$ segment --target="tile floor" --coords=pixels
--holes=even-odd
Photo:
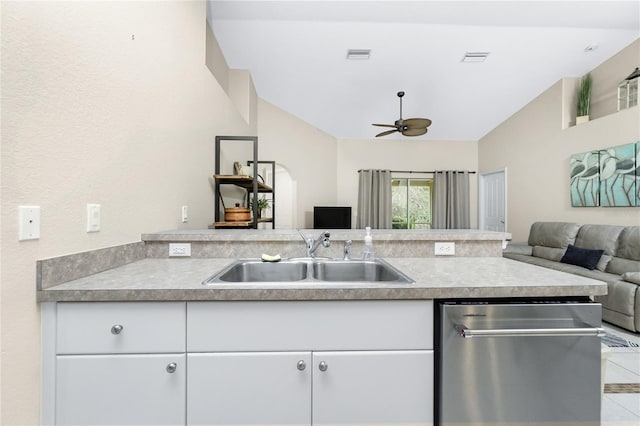
[[[602,426],[640,426],[640,393],[605,393],[602,400]],[[611,347],[605,373],[605,383],[640,383],[640,348],[619,348]],[[627,331],[604,322],[604,328],[630,341],[640,344],[640,334]]]

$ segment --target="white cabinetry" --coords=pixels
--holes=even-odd
[[[432,303],[428,301],[343,301],[313,302],[190,302],[188,306],[188,392],[187,424],[232,425],[260,424],[337,425],[403,424],[428,425],[433,424],[433,318]]]
[[[283,352],[267,353],[256,352],[254,353],[223,353],[189,354],[188,386],[189,398],[187,417],[188,425],[259,425],[266,424],[311,425],[311,353]]]
[[[43,424],[122,425],[275,425],[358,425],[387,424],[416,426],[433,424],[433,307],[432,301],[380,301],[96,302],[90,303],[70,302],[43,305]]]
[[[185,302],[165,303],[58,303],[56,325],[55,394],[55,425],[171,425],[184,424],[186,409],[185,392],[186,384],[185,325]]]
[[[433,351],[387,351],[313,352],[313,424],[328,425],[371,425],[375,424],[402,425],[431,425],[433,421]],[[318,369],[322,362],[324,371]]]

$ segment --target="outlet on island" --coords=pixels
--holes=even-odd
[[[191,243],[169,243],[169,257],[187,257],[191,256]]]
[[[455,255],[455,242],[435,242],[434,247],[434,252],[435,256],[451,256]]]

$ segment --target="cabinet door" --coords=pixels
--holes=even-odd
[[[216,353],[188,354],[188,391],[187,425],[311,425],[311,356],[309,352],[265,353],[257,353]]]
[[[313,425],[361,425],[382,424],[405,425],[433,425],[433,351],[354,351],[350,352],[313,352]]]
[[[78,356],[66,355],[57,357],[56,400],[56,425],[177,425],[185,423],[185,394],[186,366],[184,354],[168,355],[88,355]]]

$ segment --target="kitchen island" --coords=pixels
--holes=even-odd
[[[355,299],[428,299],[451,298],[592,296],[606,294],[606,285],[598,281],[533,266],[502,258],[501,249],[511,234],[474,230],[373,230],[375,254],[413,279],[414,283],[404,285],[379,283],[266,283],[201,285],[202,281],[219,271],[238,258],[259,258],[263,253],[279,254],[284,258],[305,256],[305,246],[297,230],[191,230],[162,232],[142,235],[142,242],[85,253],[38,261],[37,301],[107,301],[234,300],[326,300]],[[332,247],[320,249],[317,254],[323,257],[342,258],[344,240],[353,240],[351,255],[354,259],[362,256],[364,230],[331,230]],[[169,258],[169,247],[171,243],[189,244],[191,256]],[[455,256],[434,256],[436,242],[454,242]],[[318,230],[301,230],[305,236],[314,237]]]
[[[43,341],[43,423],[48,424],[313,424],[397,424],[432,425],[436,420],[437,384],[434,362],[439,349],[434,325],[439,300],[535,300],[573,299],[582,301],[607,292],[606,283],[502,258],[497,253],[509,234],[472,231],[374,233],[375,254],[414,280],[409,283],[315,281],[201,284],[238,258],[259,258],[262,253],[284,253],[286,257],[304,257],[305,246],[297,232],[217,231],[170,232],[145,235],[142,242],[38,262],[37,300],[42,303]],[[361,231],[332,231],[332,248],[319,250],[318,256],[342,257],[342,241],[363,236]],[[455,242],[455,256],[434,256],[435,242]],[[191,256],[168,258],[169,244],[190,244]],[[360,257],[358,242],[354,242],[353,258]],[[306,236],[315,236],[316,230],[304,230]]]

